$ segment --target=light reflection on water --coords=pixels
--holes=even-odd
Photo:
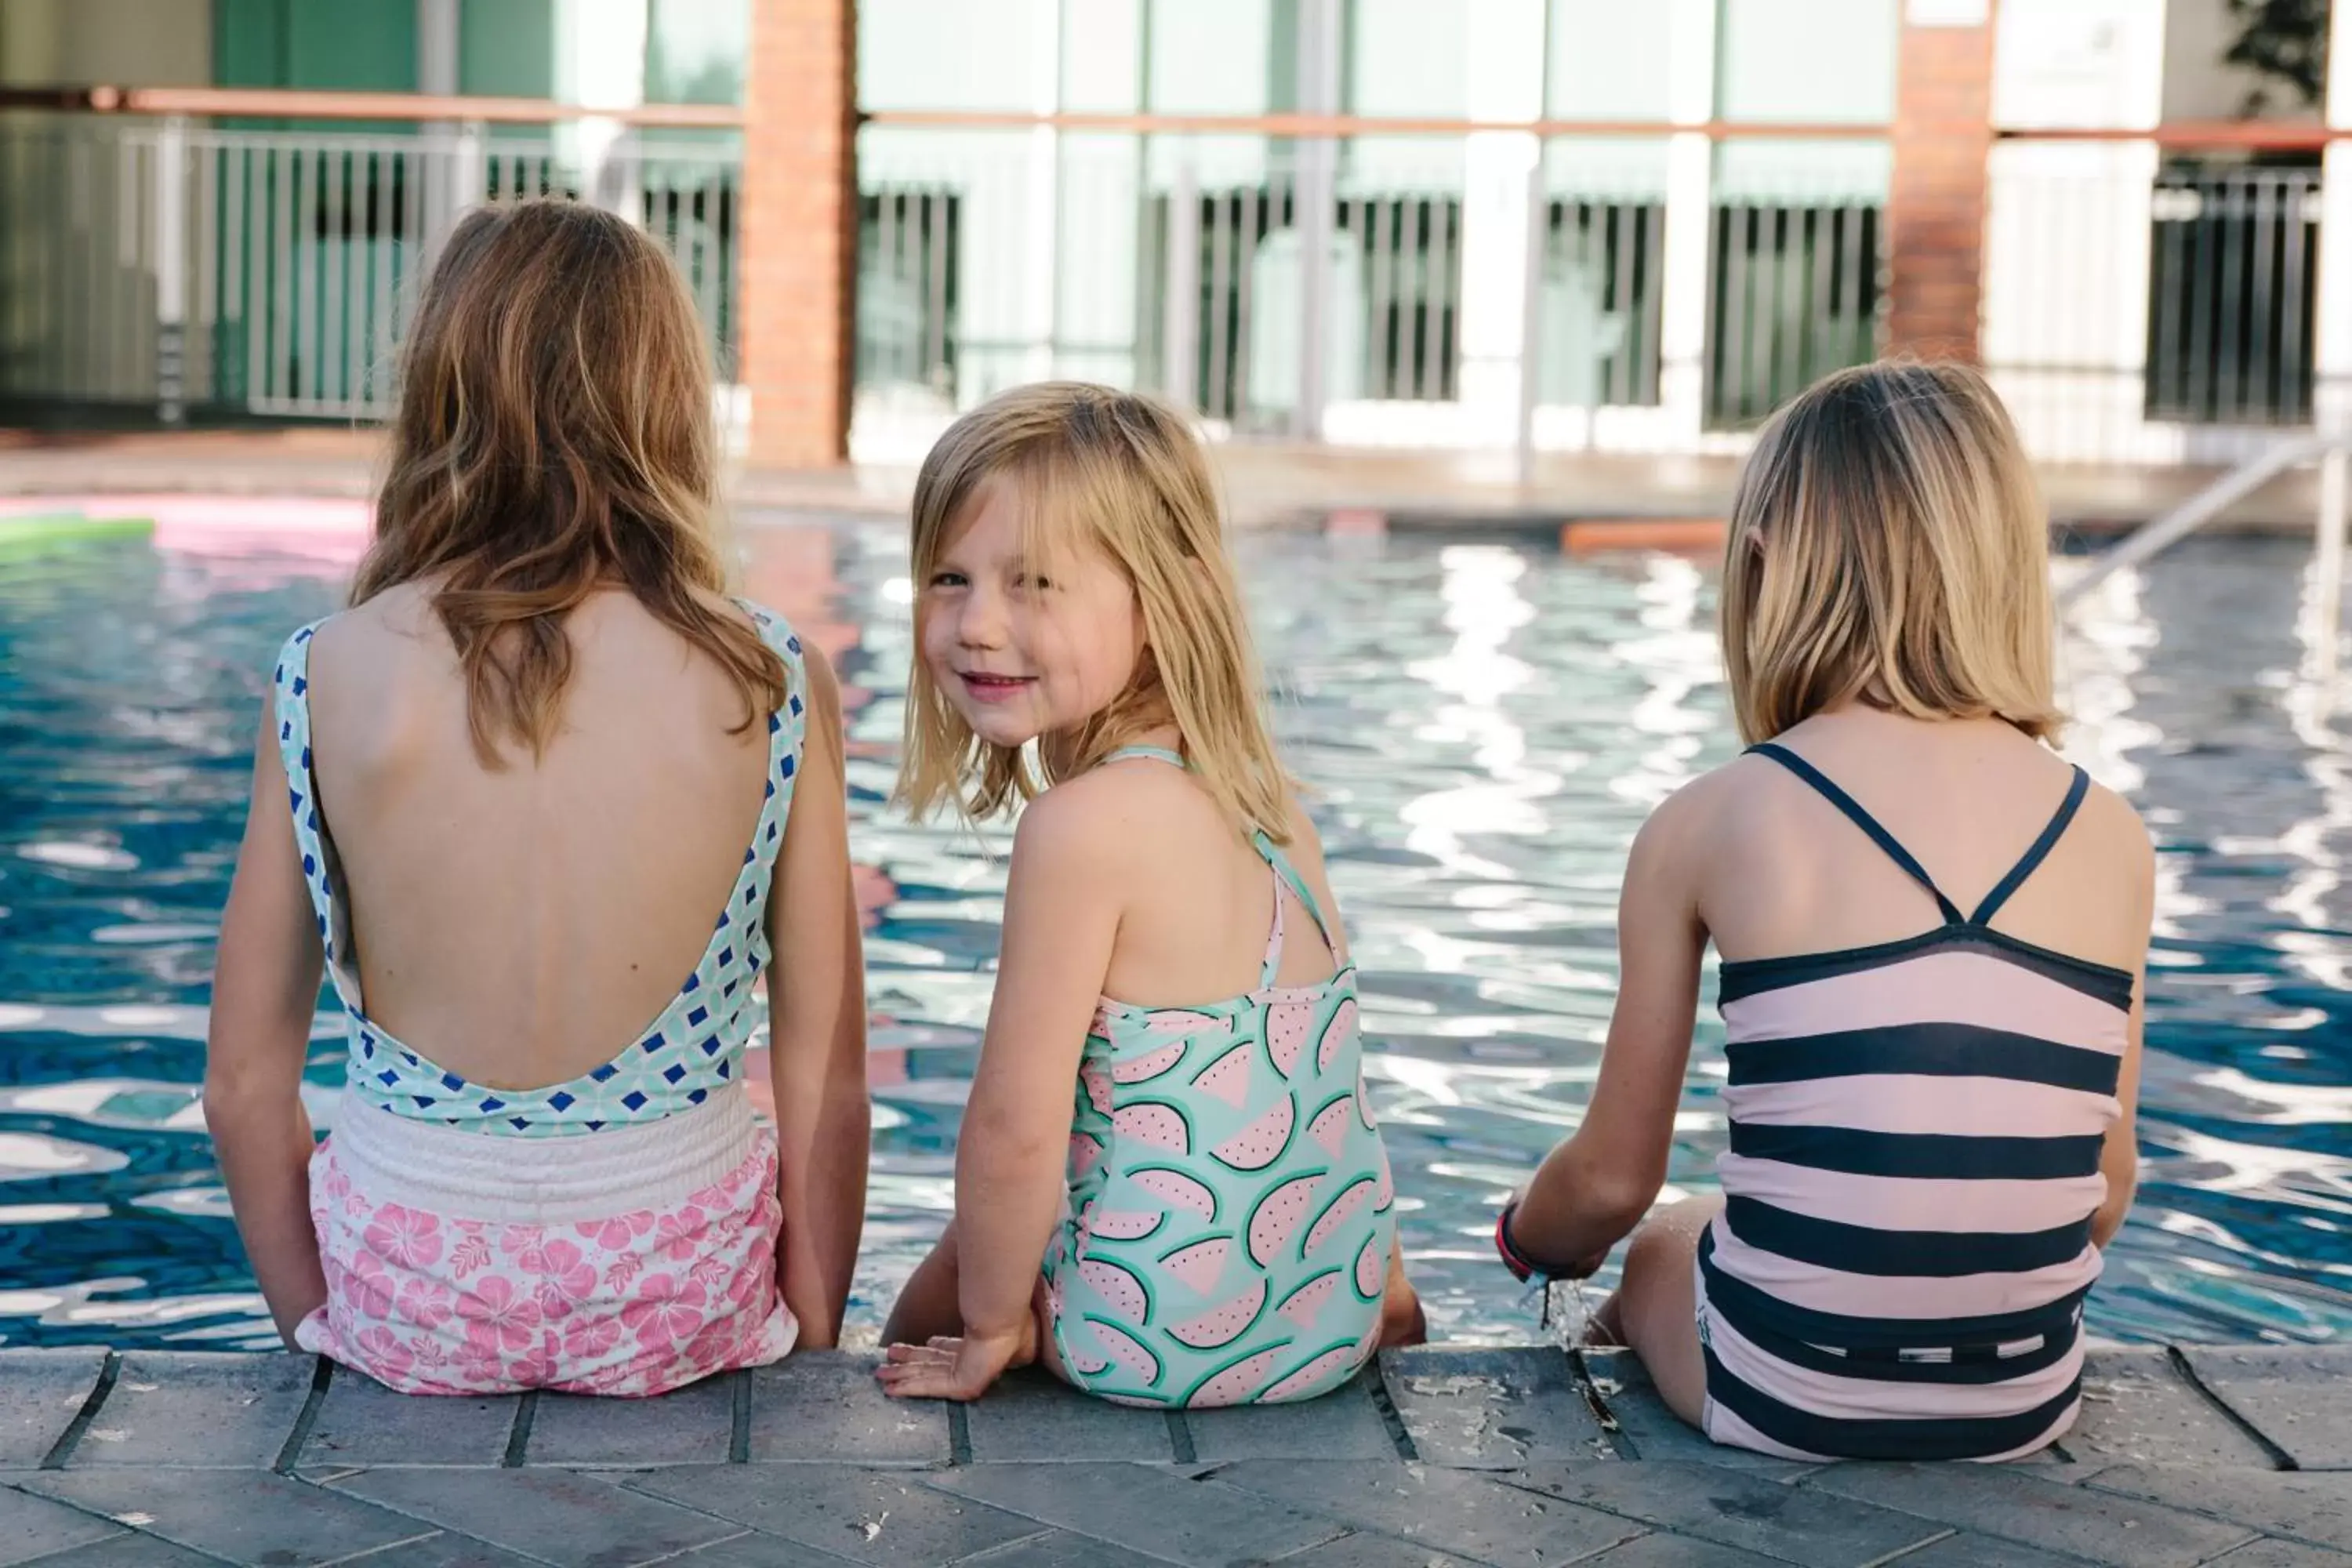
[[[1243,551],[1291,761],[1309,783],[1362,971],[1370,1073],[1397,1165],[1409,1257],[1443,1335],[1525,1336],[1536,1308],[1491,1259],[1493,1205],[1578,1118],[1591,1090],[1616,974],[1612,911],[1624,848],[1649,806],[1732,749],[1711,634],[1712,574],[1673,556],[1577,561],[1506,544],[1262,536]],[[262,1332],[195,1103],[213,932],[234,858],[266,670],[279,637],[335,602],[333,564],[254,553],[207,558],[117,542],[9,561],[0,575],[0,1337],[11,1342],[246,1343]],[[2352,1336],[2352,748],[2310,674],[2307,548],[2284,542],[2204,542],[2102,585],[2070,625],[2063,661],[2074,757],[2138,803],[2163,845],[2142,1123],[2146,1180],[2090,1313],[2102,1334],[2184,1341]],[[1007,836],[914,826],[887,815],[908,644],[902,542],[894,530],[754,530],[751,586],[836,658],[849,689],[856,843],[868,924],[877,1139],[856,1317],[870,1326],[950,1207],[953,1134],[988,1000]],[[1702,1016],[1669,1179],[1675,1191],[1704,1189],[1720,1145],[1721,1029]],[[341,1074],[331,1018],[322,1016],[310,1079],[322,1125]]]

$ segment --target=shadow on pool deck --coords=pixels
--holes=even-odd
[[[1273,526],[1369,512],[1399,528],[1556,535],[1565,521],[1640,523],[1713,521],[1727,514],[1738,468],[1738,458],[1581,453],[1544,453],[1528,487],[1519,485],[1508,450],[1442,453],[1229,441],[1211,447],[1234,518],[1244,526]],[[40,437],[0,430],[0,497],[143,493],[366,497],[380,466],[381,438],[368,429],[313,427]],[[2063,529],[2088,533],[2114,532],[2162,512],[2209,483],[2217,470],[2197,468],[2044,466],[2040,474],[2053,519]],[[727,485],[731,504],[749,518],[766,512],[905,516],[915,476],[912,468],[870,465],[802,471],[732,468]],[[2316,502],[2315,471],[2285,474],[2226,510],[2216,528],[2307,534]],[[1640,528],[1628,531],[1629,543],[1650,542]]]
[[[888,1402],[871,1379],[872,1355],[819,1352],[649,1400],[404,1397],[304,1355],[0,1350],[0,1564],[504,1564],[717,1567],[759,1563],[1088,1565],[1280,1563],[1312,1568],[1596,1563],[1606,1568],[1875,1565],[1962,1568],[2093,1563],[2127,1568],[2352,1564],[2352,1347],[2132,1349],[2094,1353],[2082,1421],[2059,1449],[2012,1466],[1796,1465],[1714,1447],[1678,1425],[1622,1352],[1433,1347],[1395,1353],[1333,1395],[1299,1406],[1168,1414],[1111,1407],[1026,1375],[971,1407]]]

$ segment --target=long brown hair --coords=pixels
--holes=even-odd
[[[990,485],[1018,486],[1032,553],[1044,561],[1086,543],[1100,550],[1130,581],[1141,613],[1147,646],[1129,690],[1089,721],[1058,774],[1050,763],[1035,774],[1024,750],[983,743],[946,700],[919,653],[910,668],[902,768],[896,798],[919,817],[950,800],[971,820],[1000,815],[1063,777],[1083,773],[1136,734],[1172,721],[1194,774],[1235,826],[1289,841],[1292,787],[1276,754],[1241,594],[1226,548],[1213,478],[1201,445],[1180,414],[1147,396],[1084,383],[1049,381],[1008,390],[956,421],[926,456],[913,494],[911,552],[919,650],[923,584]]]
[[[564,618],[598,589],[621,589],[723,668],[747,702],[746,727],[786,700],[784,665],[749,626],[708,603],[730,581],[715,509],[718,455],[709,358],[689,294],[668,257],[646,236],[599,208],[559,199],[477,209],[456,226],[423,292],[404,350],[387,474],[377,502],[374,537],[351,590],[354,605],[404,583],[425,582],[466,675],[472,743],[486,766],[500,766],[502,742],[521,742],[539,758],[556,733],[573,658]]]
[[[1740,735],[1750,743],[1769,739],[1813,714],[1853,700],[1923,719],[1999,717],[2034,739],[2053,740],[2065,721],[2053,696],[2054,624],[2050,595],[2046,519],[2023,448],[2000,399],[1978,373],[1957,364],[1890,362],[1833,373],[1790,402],[1764,428],[1741,476],[1732,508],[1721,599],[1723,650]]]

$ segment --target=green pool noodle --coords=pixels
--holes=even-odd
[[[88,540],[149,536],[156,526],[152,518],[127,517],[93,518],[80,514],[58,513],[0,518],[0,551],[21,546],[55,544]]]

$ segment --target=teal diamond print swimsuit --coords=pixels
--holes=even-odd
[[[1252,839],[1275,878],[1275,915],[1256,990],[1198,1008],[1142,1008],[1103,998],[1082,1055],[1067,1166],[1068,1208],[1043,1263],[1056,1347],[1065,1369],[1082,1390],[1125,1404],[1204,1406],[1293,1401],[1328,1392],[1349,1378],[1377,1348],[1395,1225],[1390,1165],[1363,1088],[1354,970],[1307,888],[1277,846],[1262,832]],[[1339,963],[1330,978],[1307,986],[1278,986],[1286,906],[1294,900],[1314,920]],[[1107,760],[1141,757],[1184,766],[1172,752],[1130,747]]]

